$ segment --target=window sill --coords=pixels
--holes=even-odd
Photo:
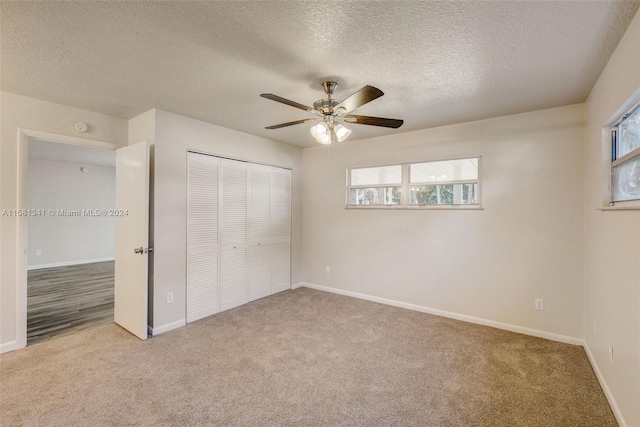
[[[357,210],[362,209],[366,210],[370,209],[379,210],[463,210],[472,210],[476,211],[480,210],[484,210],[484,207],[476,205],[472,206],[382,206],[360,205],[349,205],[344,207],[347,209],[353,209]]]
[[[612,206],[610,207],[605,207],[597,208],[597,210],[604,211],[640,211],[640,206]]]

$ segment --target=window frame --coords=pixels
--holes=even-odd
[[[346,168],[346,188],[345,209],[370,209],[413,210],[483,210],[482,199],[482,155],[448,158],[441,158],[418,161],[350,167]],[[450,181],[434,183],[426,183],[423,185],[443,185],[477,183],[477,204],[460,204],[456,205],[452,204],[434,205],[410,205],[409,187],[423,184],[410,182],[410,166],[414,164],[428,163],[461,160],[468,160],[470,159],[477,159],[478,163],[478,176],[477,181],[473,180]],[[401,203],[396,205],[354,205],[350,204],[350,194],[352,189],[365,188],[385,188],[398,186],[394,184],[364,185],[351,185],[351,170],[381,167],[386,167],[388,166],[401,166],[401,181],[400,185],[401,193]]]
[[[609,128],[609,142],[610,146],[609,171],[609,207],[617,206],[624,207],[640,207],[640,197],[633,199],[614,201],[614,168],[625,163],[635,160],[640,156],[640,147],[618,158],[618,146],[619,126],[629,117],[640,110],[640,102],[636,102],[631,108],[625,109],[623,114],[619,115],[617,120]]]

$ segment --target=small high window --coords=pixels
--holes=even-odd
[[[347,170],[347,207],[421,208],[438,207],[480,207],[480,180],[479,175],[480,157],[462,159],[446,160],[351,169]]]
[[[611,132],[612,161],[611,164],[611,202],[619,202],[635,200],[640,200],[640,103],[622,117],[620,121],[612,127]]]
[[[393,165],[391,166],[386,166],[354,169],[350,170],[349,205],[370,205],[374,206],[387,205],[397,205],[401,203],[402,165]]]
[[[430,205],[478,205],[478,158],[465,159],[409,164],[410,186],[410,197],[409,204],[421,206]]]

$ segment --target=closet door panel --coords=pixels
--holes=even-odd
[[[290,242],[274,243],[271,248],[272,250],[272,261],[271,265],[272,283],[272,293],[280,292],[291,288],[290,275]]]
[[[271,249],[269,244],[265,246],[250,246],[249,251],[248,276],[249,284],[249,299],[252,301],[267,296],[271,294]]]
[[[226,310],[248,302],[248,290],[246,276],[247,254],[247,219],[248,193],[247,181],[248,163],[225,159],[221,159],[221,223],[220,227],[221,231],[220,300],[220,311]]]
[[[291,171],[286,169],[276,168],[274,167],[272,171],[271,221],[271,268],[272,294],[291,288],[290,277],[290,240],[291,218]]]
[[[192,254],[188,255],[187,266],[187,323],[215,314],[219,312],[218,297],[218,254],[205,253],[201,254]]]
[[[272,185],[271,210],[271,233],[272,243],[278,242],[288,242],[290,238],[290,231],[291,225],[290,221],[291,209],[291,171],[279,168],[273,168]]]
[[[222,251],[221,256],[221,275],[220,298],[220,311],[227,310],[246,303],[248,299],[246,281],[246,248],[238,248],[234,250]]]
[[[249,196],[248,261],[248,271],[249,301],[262,298],[271,294],[271,276],[270,221],[271,183],[272,167],[250,163],[249,170]]]
[[[247,235],[247,163],[243,162],[225,159],[221,159],[222,175],[221,218],[221,240],[223,246],[230,245],[246,245]]]
[[[191,322],[218,312],[219,308],[218,301],[218,254],[219,250],[218,217],[219,175],[219,158],[192,153],[187,153],[187,273],[186,296],[186,321]]]
[[[270,219],[271,185],[271,167],[254,164],[250,164],[249,175],[250,173],[249,186],[250,190],[249,203],[249,227],[248,231],[249,235],[248,241],[250,246],[254,246],[259,244],[263,246],[270,244]]]

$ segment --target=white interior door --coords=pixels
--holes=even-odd
[[[147,338],[148,281],[149,175],[149,144],[145,141],[116,150],[116,212],[120,214],[116,218],[115,300],[114,315],[115,322],[142,340]]]

